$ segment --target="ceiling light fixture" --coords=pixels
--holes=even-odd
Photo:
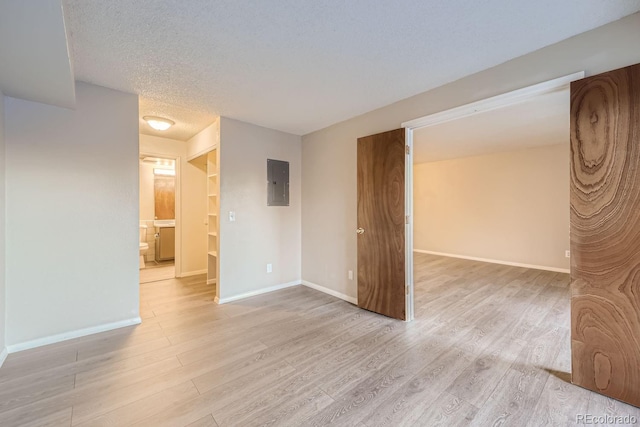
[[[164,131],[170,128],[175,122],[165,118],[154,116],[144,116],[143,118],[154,130]]]
[[[154,175],[171,176],[175,176],[175,170],[167,169],[154,168]]]

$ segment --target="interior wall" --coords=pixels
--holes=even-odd
[[[153,174],[154,165],[147,163],[139,162],[139,176],[140,186],[139,190],[140,206],[140,224],[147,227],[145,235],[140,238],[149,245],[145,255],[145,262],[153,262],[155,259],[155,235],[154,220],[155,216],[154,195],[154,172]],[[176,239],[179,239],[179,234],[176,234]]]
[[[4,95],[0,91],[0,367],[6,356],[6,305],[5,264],[5,239],[5,212],[6,208],[5,191],[5,125],[4,102]]]
[[[187,158],[190,160],[207,153],[216,147],[217,147],[220,141],[220,118],[217,118],[213,123],[188,140],[188,144],[187,151],[188,149]]]
[[[640,38],[640,13],[625,18],[451,83],[307,135],[303,136],[302,163],[304,203],[302,213],[302,265],[303,279],[350,297],[356,297],[357,282],[348,280],[347,270],[356,270],[357,187],[356,166],[357,138],[397,128],[406,121],[580,71],[584,70],[587,76],[640,62],[640,52],[637,48],[637,42]]]
[[[140,134],[140,153],[161,155],[180,158],[180,202],[176,201],[176,216],[179,223],[179,235],[175,237],[180,241],[180,265],[175,267],[181,271],[175,272],[180,276],[185,276],[204,273],[207,267],[206,227],[205,223],[206,217],[206,173],[199,166],[187,161],[188,151],[188,142],[166,138]]]
[[[301,273],[301,137],[222,117],[220,123],[220,260],[220,298],[223,300],[277,286],[300,284]],[[290,161],[290,206],[267,207],[267,159]],[[235,212],[236,222],[229,221],[229,211]],[[269,262],[273,266],[273,273],[267,273],[266,266]]]
[[[6,97],[6,256],[7,310],[7,343],[13,351],[119,326],[139,322],[138,229],[139,208],[138,187],[138,96],[83,83],[76,83],[77,107],[73,110]]]
[[[540,266],[569,270],[569,259],[565,257],[565,251],[569,249],[569,144],[557,144],[529,149],[419,164],[414,166],[414,248],[418,250]]]
[[[183,199],[182,204],[183,230],[183,241],[185,245],[183,252],[184,259],[181,276],[206,273],[207,267],[207,192],[206,181],[207,177],[206,170],[201,165],[186,161],[185,168],[185,181],[182,185]]]
[[[152,164],[140,162],[139,167],[140,175],[139,179],[140,187],[139,185],[140,203],[140,221],[153,221],[155,216],[154,195],[154,172],[153,170],[155,166]]]

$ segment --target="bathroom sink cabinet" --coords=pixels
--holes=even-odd
[[[164,261],[173,260],[175,257],[175,227],[156,227],[155,254],[155,260],[159,262]]]

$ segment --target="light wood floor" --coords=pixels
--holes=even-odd
[[[175,278],[175,264],[166,264],[154,265],[150,262],[145,269],[140,269],[140,283],[142,284],[151,282],[155,282]]]
[[[640,410],[569,384],[569,292],[567,275],[424,255],[416,256],[416,322],[404,323],[366,312],[331,296],[300,286],[221,306],[214,305],[211,288],[204,284],[204,277],[168,280],[141,285],[143,325],[10,355],[0,372],[0,426],[212,426],[283,425],[400,426],[575,425],[575,415],[584,413],[640,416]]]

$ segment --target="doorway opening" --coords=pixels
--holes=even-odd
[[[141,153],[139,161],[140,189],[140,283],[147,283],[176,278],[176,259],[178,252],[176,248],[176,201],[178,189],[179,171],[177,159],[171,157]]]
[[[202,272],[206,274],[206,284],[215,286],[215,301],[219,302],[220,291],[219,272],[219,255],[220,247],[219,240],[220,220],[219,211],[220,201],[219,160],[219,151],[217,145],[209,147],[209,148],[195,157],[189,160],[190,164],[200,171],[199,180],[204,192],[203,196],[204,222],[206,237],[203,254],[206,255],[206,269]]]
[[[508,274],[508,269],[518,274],[518,268],[533,269],[531,276],[543,271],[549,280],[568,280],[569,262],[569,83],[585,76],[581,72],[403,123],[410,152],[406,167],[406,207],[410,220],[407,225],[406,270],[408,291],[407,304],[408,320],[430,308],[431,300],[438,295],[434,288],[457,276],[496,269],[495,274]],[[456,274],[447,274],[447,268],[439,270],[438,265],[464,269]],[[438,271],[446,276],[439,280],[432,277]],[[466,290],[460,290],[460,299]]]

